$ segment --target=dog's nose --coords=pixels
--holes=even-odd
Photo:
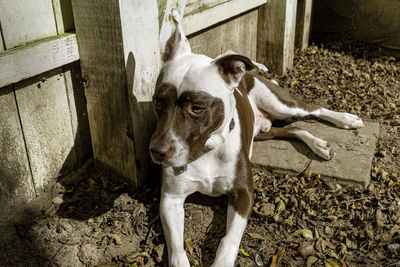
[[[150,149],[150,150],[154,158],[158,161],[162,161],[166,156],[171,149],[171,146],[168,144],[161,144],[163,145],[153,146]]]

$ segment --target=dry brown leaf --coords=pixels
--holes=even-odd
[[[271,262],[270,267],[275,267],[279,266],[280,263],[285,253],[285,248],[281,247],[278,251],[277,254],[272,257],[272,261]]]
[[[248,232],[247,235],[248,235],[252,238],[256,239],[265,240],[265,238],[259,234],[255,233]]]

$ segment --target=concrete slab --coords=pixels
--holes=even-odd
[[[329,142],[335,153],[334,157],[328,161],[323,160],[317,156],[304,144],[295,140],[271,140],[254,143],[252,162],[253,164],[263,166],[275,172],[297,174],[305,170],[309,164],[313,174],[320,174],[321,178],[336,179],[338,183],[351,184],[357,184],[366,187],[370,181],[370,172],[377,139],[379,135],[379,123],[364,121],[365,127],[357,130],[349,130],[339,129],[327,123],[312,121],[299,121],[292,124],[293,125],[309,131],[310,133]]]

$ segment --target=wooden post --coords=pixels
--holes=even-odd
[[[310,26],[312,11],[312,0],[298,0],[296,22],[296,29],[295,44],[296,48],[303,50],[308,47],[309,38],[310,32]]]
[[[257,51],[257,61],[264,64],[272,71],[274,71],[281,75],[285,74],[288,69],[292,68],[293,64],[294,49],[296,16],[297,0],[268,0],[267,4],[264,5],[259,8]]]
[[[88,114],[91,133],[94,157],[113,168],[122,175],[131,179],[138,186],[148,175],[150,163],[148,148],[149,140],[154,128],[155,120],[151,99],[155,83],[160,67],[159,40],[158,11],[156,0],[120,0],[116,1],[74,0],[72,2],[83,77],[86,79],[86,91]]]

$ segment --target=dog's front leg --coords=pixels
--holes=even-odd
[[[162,193],[160,203],[160,216],[163,228],[165,238],[167,243],[168,251],[169,262],[169,266],[174,267],[189,267],[190,265],[183,245],[184,233],[184,205],[185,197],[171,195],[166,193]]]
[[[228,206],[226,235],[222,239],[217,251],[215,260],[212,266],[215,267],[230,267],[234,266],[235,260],[237,256],[242,236],[246,227],[249,215],[251,210],[252,202],[251,194],[248,192],[243,192],[243,195],[240,197],[235,196],[235,199],[230,199]]]

